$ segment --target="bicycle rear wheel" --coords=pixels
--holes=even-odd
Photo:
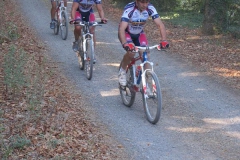
[[[136,93],[133,88],[134,80],[133,76],[134,76],[133,72],[133,68],[131,66],[127,71],[126,73],[127,85],[124,87],[119,84],[119,89],[121,97],[122,100],[124,105],[128,107],[131,107],[133,104],[135,100],[135,97]],[[120,70],[120,67],[119,68]]]
[[[64,40],[66,40],[68,35],[68,20],[66,11],[62,11],[61,14],[62,19],[61,22],[60,26],[61,34],[61,38]]]
[[[91,80],[92,76],[93,68],[93,63],[94,47],[93,40],[91,39],[92,40],[87,40],[86,45],[86,50],[87,48],[86,53],[86,59],[84,63],[85,63],[85,67],[86,75],[88,80]]]
[[[143,87],[142,95],[144,108],[147,118],[147,119],[150,123],[155,124],[159,121],[161,112],[162,104],[162,97],[160,85],[159,81],[156,74],[152,71],[147,71],[146,75],[145,76],[146,83],[146,87]]]

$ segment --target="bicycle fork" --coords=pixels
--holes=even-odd
[[[87,42],[88,41],[92,41],[92,45],[95,45],[93,43],[93,39],[90,37],[93,37],[93,34],[87,33],[85,34],[83,34],[83,48],[84,56],[84,60],[87,60],[87,55],[86,57],[87,51],[87,47],[86,49],[87,45],[86,46]],[[94,54],[94,51],[93,52]],[[94,55],[93,56],[94,58]]]
[[[133,87],[135,91],[141,91],[143,92],[145,97],[148,98],[149,98],[147,94],[147,88],[152,87],[152,90],[153,92],[156,91],[156,87],[155,83],[151,78],[151,82],[152,86],[148,86],[147,81],[146,83],[146,78],[144,77],[149,76],[151,76],[146,74],[148,70],[149,71],[153,71],[153,63],[148,61],[146,61],[144,62],[139,65],[141,68],[140,74],[139,72],[137,77],[136,74],[136,67],[134,64],[133,67],[134,79],[134,83]],[[144,66],[146,66],[146,64],[150,64],[151,68],[152,69],[144,69]],[[141,80],[142,82],[142,87],[141,90],[139,86],[141,82]]]
[[[64,6],[64,2],[62,1],[61,1],[59,7],[57,8],[58,12],[59,19],[60,23],[60,26],[62,26],[62,13],[61,15],[62,11],[66,11],[68,9]],[[67,16],[67,15],[66,14],[66,16]]]

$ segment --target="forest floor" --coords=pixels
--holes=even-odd
[[[46,52],[46,48],[36,36],[34,31],[28,27],[23,15],[18,12],[17,6],[14,0],[8,1],[1,1],[0,6],[4,5],[1,17],[3,21],[0,25],[1,30],[5,29],[8,36],[20,35],[15,38],[10,39],[1,34],[0,57],[1,66],[0,79],[0,86],[1,90],[0,97],[0,139],[1,153],[0,157],[3,159],[11,159],[32,158],[41,157],[42,159],[59,158],[96,159],[123,159],[122,151],[124,150],[123,146],[114,143],[110,136],[104,133],[102,128],[90,121],[83,108],[84,104],[81,100],[81,95],[76,94],[72,88],[68,80],[61,74],[56,65],[52,63]],[[222,83],[235,89],[240,89],[240,40],[234,39],[227,35],[202,36],[199,29],[192,30],[179,26],[169,24],[164,22],[167,28],[168,40],[171,46],[169,50],[169,54],[180,54],[186,61],[186,63],[192,63],[202,69]],[[11,78],[6,81],[6,75],[11,74],[6,71],[6,58],[10,53],[14,51],[14,56],[18,61],[23,49],[26,54],[25,69],[23,73],[30,78],[27,86],[19,86],[20,91],[14,89],[8,84],[13,84],[18,86],[19,79],[15,79]],[[112,21],[119,21],[122,10],[114,7],[109,0],[104,1],[104,2],[104,8],[107,18]],[[150,20],[145,30],[149,38],[157,42],[159,41],[158,32]],[[15,50],[12,49],[14,45]]]

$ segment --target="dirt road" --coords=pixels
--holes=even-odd
[[[86,106],[94,106],[88,109],[96,112],[96,120],[107,126],[116,138],[129,152],[131,159],[149,159],[153,160],[166,159],[203,159],[214,160],[227,159],[236,160],[240,159],[240,95],[239,91],[234,91],[216,82],[199,69],[183,62],[181,58],[173,54],[163,52],[159,53],[153,51],[151,56],[155,66],[155,71],[159,78],[162,87],[163,97],[163,109],[161,119],[157,125],[152,125],[146,120],[143,109],[140,95],[137,96],[135,104],[131,108],[127,108],[122,104],[118,89],[117,72],[119,63],[123,55],[124,51],[120,45],[117,36],[117,30],[118,24],[110,20],[108,24],[96,29],[97,35],[97,46],[96,51],[97,57],[92,80],[87,80],[84,72],[79,69],[76,55],[72,50],[71,46],[73,39],[72,27],[70,27],[68,39],[64,41],[58,36],[53,35],[53,31],[49,28],[50,18],[48,2],[44,0],[40,1],[21,0],[21,7],[28,18],[30,26],[36,29],[37,33],[42,40],[49,48],[49,53],[54,61],[58,62],[62,70],[80,92],[86,97],[85,102]],[[68,9],[71,9],[71,2],[68,2]]]

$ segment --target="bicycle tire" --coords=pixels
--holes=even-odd
[[[128,69],[126,73],[127,81],[127,85],[124,87],[119,84],[119,89],[122,101],[125,106],[130,107],[132,106],[135,100],[136,93],[133,88],[134,80],[133,76],[134,76],[133,72],[133,68],[132,67],[128,68]],[[120,65],[119,70],[121,66],[121,62]]]
[[[162,95],[159,81],[157,75],[152,71],[147,71],[146,75],[145,73],[146,85],[146,90],[144,91],[142,91],[142,95],[143,103],[144,108],[147,119],[150,123],[155,124],[159,121],[161,113],[162,105]],[[151,94],[147,93],[150,88],[151,92]],[[152,79],[149,78],[151,77]],[[156,85],[153,85],[154,84]]]
[[[78,57],[79,67],[82,71],[84,69],[84,65],[85,63],[84,58],[83,45],[82,38],[80,38],[79,40],[79,44]]]
[[[64,40],[66,40],[68,35],[68,19],[66,11],[62,11],[61,13],[62,21],[60,26],[61,32],[61,38]]]
[[[85,66],[86,76],[88,80],[91,80],[93,71],[93,61],[94,49],[93,40],[91,39],[92,40],[87,40],[86,45],[86,50],[87,48],[86,53],[86,59],[84,63],[85,63]]]
[[[58,11],[56,11],[54,17],[55,15],[55,19],[54,24],[55,22],[54,29],[53,30],[55,35],[58,35],[59,31],[59,24],[60,26],[59,21]]]

